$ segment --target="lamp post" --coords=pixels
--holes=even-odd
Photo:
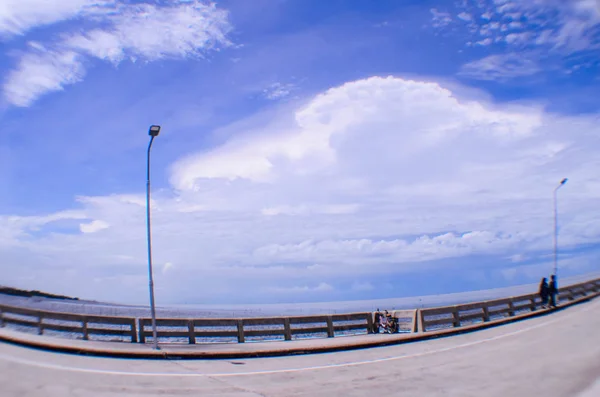
[[[155,137],[157,137],[160,131],[160,126],[152,125],[149,130],[150,139],[147,152],[147,182],[146,186],[147,226],[148,263],[149,279],[149,288],[152,323],[154,349],[159,350],[158,344],[157,335],[154,295],[154,288],[152,264],[151,232],[150,198],[150,156],[152,144]]]
[[[557,205],[557,193],[560,188],[565,185],[568,179],[564,177],[560,183],[554,190],[554,196],[553,194],[554,202],[554,271],[553,273],[556,279],[557,275],[557,266],[558,262],[557,257],[557,245],[558,233],[557,220],[558,216]]]

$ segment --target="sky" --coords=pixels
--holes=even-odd
[[[146,228],[146,161],[149,125],[162,126],[152,146],[152,243],[157,304],[291,303],[389,298],[489,289],[536,282],[553,270],[553,191],[564,177],[569,181],[558,190],[559,278],[600,271],[600,180],[600,0],[476,0],[472,1],[386,0],[225,0],[212,3],[194,0],[2,0],[0,10],[0,284],[111,302],[143,304],[149,300]]]

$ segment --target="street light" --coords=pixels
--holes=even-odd
[[[146,189],[147,223],[147,233],[148,255],[149,286],[152,322],[153,336],[154,349],[159,350],[158,344],[157,335],[154,295],[154,287],[152,265],[151,231],[150,202],[150,154],[152,145],[154,138],[158,136],[160,131],[160,126],[152,125],[149,130],[150,139],[147,152],[147,184]]]
[[[554,273],[553,273],[556,279],[557,275],[557,266],[558,262],[557,257],[557,241],[558,237],[557,218],[558,213],[557,210],[557,193],[560,188],[565,185],[568,179],[564,177],[560,183],[554,190],[554,197],[553,195],[554,201]]]

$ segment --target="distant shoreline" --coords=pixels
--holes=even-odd
[[[517,285],[483,290],[475,290],[433,295],[422,295],[398,297],[337,301],[278,303],[222,304],[216,303],[160,304],[156,306],[157,311],[170,312],[209,312],[220,313],[228,311],[261,314],[270,313],[287,314],[285,315],[310,313],[317,314],[326,311],[341,312],[374,310],[378,307],[388,307],[396,310],[439,306],[499,298],[505,296],[517,295],[536,292],[538,287],[537,283]],[[26,290],[12,287],[0,286],[0,303],[2,303],[2,296],[12,296],[24,298],[34,298],[31,303],[37,302],[35,298],[51,299],[57,302],[72,303],[78,305],[92,305],[98,307],[103,306],[112,308],[149,310],[148,304],[131,304],[84,299],[49,293],[36,290]],[[562,283],[569,284],[600,277],[600,272],[591,272],[584,274],[569,276],[562,279]]]
[[[55,299],[75,301],[79,301],[79,298],[53,294],[40,291],[36,290],[24,290],[16,288],[8,287],[0,287],[0,294],[11,295],[15,296],[28,297],[39,297]]]

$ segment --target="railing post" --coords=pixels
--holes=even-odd
[[[531,304],[531,308],[530,308],[532,312],[536,310],[536,305],[535,296],[532,296],[530,299]]]
[[[335,337],[334,336],[334,332],[332,316],[328,315],[330,316],[327,316],[327,334],[329,338]]]
[[[88,322],[86,317],[83,317],[82,320],[82,330],[83,340],[87,340],[89,339],[88,328]]]
[[[188,320],[188,334],[189,344],[194,344],[196,343],[195,338],[195,329],[193,320]]]
[[[419,309],[418,312],[419,312],[418,319],[418,324],[419,332],[424,332],[426,331],[425,324],[425,316],[424,311]]]
[[[510,318],[511,317],[515,315],[513,299],[512,296],[509,300],[508,304],[509,308],[508,313]]]
[[[245,342],[244,329],[243,324],[243,320],[239,319],[238,321],[237,319],[237,327],[238,339],[238,343],[243,343]]]
[[[139,337],[138,339],[140,343],[145,343],[145,323],[144,318],[139,318],[138,321],[139,325],[138,329]]]
[[[459,314],[458,309],[455,305],[452,310],[453,322],[453,326],[455,327],[459,327],[461,326]]]
[[[137,330],[136,323],[137,325],[137,320],[136,318],[132,318],[130,328],[131,326],[131,343],[137,343],[137,334],[138,336]]]
[[[3,312],[0,308],[0,327],[4,327]]]
[[[414,312],[413,317],[413,322],[411,331],[412,333],[416,333],[420,331],[419,323],[420,313],[419,315],[420,309],[416,309]],[[399,330],[399,325],[398,328]]]
[[[489,308],[487,304],[484,304],[483,307],[483,320],[484,322],[488,322],[490,321]]]
[[[38,325],[38,335],[42,335],[43,333],[43,325],[42,323],[43,319],[41,314],[38,314],[37,327]]]
[[[284,337],[286,341],[290,341],[292,339],[291,336],[291,332],[290,319],[286,317],[285,319],[284,317]]]
[[[367,327],[367,333],[370,334],[374,333],[374,327],[373,316],[371,312],[367,312],[369,313],[366,313]]]

